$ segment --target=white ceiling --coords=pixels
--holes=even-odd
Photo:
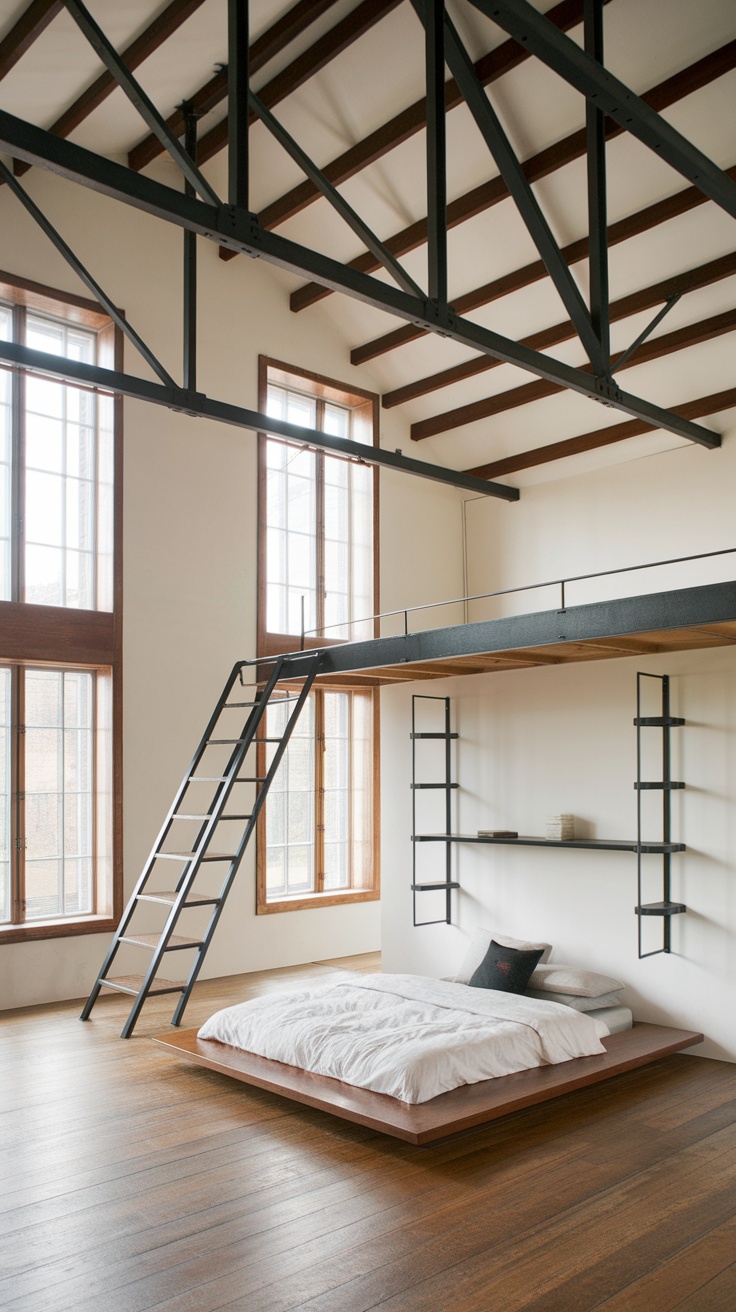
[[[318,164],[324,165],[423,95],[423,42],[421,28],[409,0],[403,2],[277,107],[276,114]],[[736,38],[736,4],[729,0],[612,0],[605,8],[605,57],[611,70],[640,94]],[[625,416],[567,392],[412,444],[411,454],[462,469],[623,421]],[[0,84],[0,107],[47,128],[101,72],[100,62],[67,14],[62,11]],[[736,249],[736,224],[711,202],[612,248],[610,262],[612,300]],[[525,159],[583,126],[584,99],[539,62],[530,58],[488,89],[518,155]],[[226,0],[207,0],[135,74],[165,115],[207,81],[226,56]],[[376,233],[385,240],[426,214],[425,135],[420,132],[342,185],[341,190]],[[536,250],[510,198],[449,233],[450,295],[456,296],[536,259]],[[663,405],[672,406],[735,384],[733,333],[622,372],[622,387]],[[685,188],[686,182],[637,141],[621,135],[607,147],[609,221],[614,221]],[[664,117],[724,168],[736,163],[735,71],[724,76],[665,110]],[[469,317],[509,336],[522,336],[564,321],[567,316],[549,279],[474,311]],[[535,193],[561,245],[584,236],[587,228],[585,163],[580,159],[535,184]],[[438,338],[423,338],[373,360],[370,374],[386,392],[470,358],[468,349]],[[448,193],[451,201],[498,173],[468,111],[461,105],[448,116]],[[148,133],[121,90],[116,90],[72,135],[79,144],[121,160]],[[401,410],[410,423],[531,381],[512,366],[501,366],[406,404]],[[360,253],[361,244],[325,200],[318,200],[279,229],[284,235],[348,261]],[[259,209],[302,180],[300,172],[260,124],[252,129],[252,204]],[[679,446],[683,439],[657,433],[504,478],[518,484],[553,478]],[[151,0],[88,0],[90,10],[120,51],[166,7]],[[335,294],[321,304],[346,341],[346,351],[399,325],[387,315]],[[654,333],[659,335],[735,307],[736,277],[684,297]],[[357,5],[359,0],[339,0],[253,79],[257,90]],[[465,0],[448,0],[452,13],[474,59],[503,42],[506,37]],[[283,0],[251,0],[251,37],[259,35],[292,7]],[[653,309],[612,326],[613,347],[623,350],[653,317]],[[0,42],[24,11],[26,2],[0,0]],[[421,247],[401,260],[420,284],[426,283],[426,247]],[[566,341],[550,353],[575,365],[585,362],[581,345]],[[582,290],[587,291],[587,266],[582,261],[572,268]],[[204,133],[225,115],[223,104],[201,124]],[[700,421],[721,432],[730,416],[714,416]],[[299,315],[306,334],[314,315],[308,308]],[[347,361],[343,377],[363,381]],[[299,286],[299,280],[280,277],[284,289]],[[534,0],[541,11],[550,8],[549,0]],[[203,170],[220,173],[220,159]]]

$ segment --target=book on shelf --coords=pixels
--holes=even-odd
[[[502,829],[479,829],[477,832],[477,837],[482,838],[515,839],[519,837],[518,831]]]

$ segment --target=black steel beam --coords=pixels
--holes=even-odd
[[[593,328],[600,344],[601,372],[608,375],[610,371],[610,334],[607,223],[607,193],[605,116],[591,100],[586,100],[586,132],[589,256],[590,311]],[[603,0],[584,0],[584,30],[586,51],[598,64],[603,65]]]
[[[186,391],[196,391],[197,381],[197,234],[184,228],[183,237],[183,386]],[[188,155],[196,164],[197,154],[197,115],[187,109],[185,127],[185,147]],[[192,184],[185,178],[185,193],[191,197],[194,193]]]
[[[5,182],[33,219],[116,325],[123,333],[165,386],[175,386],[174,380],[140,336],[100,286],[8,168],[0,160],[0,178]]]
[[[417,632],[406,635],[329,646],[324,652],[320,674],[343,674],[392,666],[524,650],[561,644],[727,622],[736,619],[736,582],[728,582],[633,597],[545,611]],[[292,677],[299,677],[299,668],[295,665]],[[310,652],[305,652],[305,662],[311,659]]]
[[[415,7],[425,28],[426,140],[428,279],[429,298],[445,308],[448,298],[446,139],[444,21],[445,17],[444,0],[416,0]]]
[[[267,107],[256,93],[250,91],[249,102],[258,117],[297,164],[393,278],[399,287],[413,295],[423,297],[423,291],[406,272],[395,258],[288,132]]]
[[[608,372],[601,350],[601,343],[582,295],[564,258],[500,121],[475,72],[472,61],[450,19],[445,17],[445,43],[448,66],[460,90],[526,226],[544,264],[560,296],[596,374],[604,375]]]
[[[228,197],[231,205],[249,210],[249,0],[228,0]]]
[[[728,213],[736,218],[736,185],[716,165],[621,81],[599,65],[590,55],[552,24],[526,0],[469,0],[477,9],[579,91],[594,102],[598,109],[653,150],[656,154]]]
[[[720,437],[713,432],[550,357],[442,309],[430,300],[424,301],[324,255],[260,228],[252,214],[226,206],[216,207],[182,193],[0,110],[0,149],[110,197],[120,200],[163,220],[191,230],[230,248],[265,260],[292,273],[303,274],[333,290],[341,290],[359,300],[502,361],[515,364],[529,372],[707,447],[720,446]]]
[[[202,198],[215,205],[220,203],[216,192],[204,178],[154,105],[81,0],[64,0],[65,6],[95,51],[148,126],[181,169],[184,175]]]
[[[12,342],[0,341],[0,361],[13,366],[61,378],[72,383],[159,405],[193,417],[212,420],[256,432],[263,432],[367,464],[415,475],[477,493],[511,501],[519,500],[519,489],[471,476],[459,471],[406,457],[399,453],[377,448],[283,421],[264,414],[207,397],[204,393],[160,385],[121,372],[87,364],[31,349]]]

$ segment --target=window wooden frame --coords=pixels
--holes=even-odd
[[[341,890],[318,889],[304,896],[267,900],[266,873],[266,802],[257,825],[256,864],[256,914],[268,914],[372,901],[380,899],[380,736],[379,691],[377,679],[344,676],[340,679],[318,679],[315,689],[339,692],[372,691],[373,760],[372,883],[370,887]],[[372,445],[379,446],[380,398],[375,393],[344,385],[323,375],[300,369],[262,354],[259,358],[258,399],[260,412],[266,412],[268,385],[274,384],[300,391],[321,401],[347,406],[372,435]],[[267,469],[266,452],[267,434],[258,434],[258,457],[257,651],[259,656],[267,657],[300,649],[300,636],[268,632],[266,624],[266,489]],[[379,584],[379,469],[373,469],[373,612],[376,616],[380,609]],[[323,535],[323,517],[320,513],[318,492],[318,553]],[[343,639],[315,638],[312,642],[324,646],[340,643]],[[262,775],[266,749],[259,747],[257,774]],[[321,759],[317,752],[315,788],[320,789]],[[379,636],[377,620],[374,625],[374,636]],[[324,574],[318,562],[317,574]]]
[[[267,800],[257,823],[256,890],[256,914],[267,914],[329,906],[375,901],[380,898],[380,812],[379,807],[380,713],[378,688],[337,687],[331,684],[314,690],[310,695],[316,697],[314,734],[316,751],[315,758],[315,801],[314,816],[315,838],[315,890],[302,896],[289,896],[268,900],[266,861],[266,820]],[[323,739],[323,692],[352,694],[358,692],[371,695],[372,703],[372,881],[370,886],[345,889],[323,889],[324,863],[322,857],[320,823],[323,816],[324,793],[323,784],[323,752],[318,749]],[[263,774],[265,765],[265,747],[259,744],[257,774]]]
[[[123,494],[123,399],[113,398],[114,463],[113,524],[113,611],[88,610],[0,600],[0,660],[10,664],[109,671],[112,679],[112,875],[105,911],[88,916],[0,926],[0,943],[112,932],[119,923],[123,903],[122,788],[123,743],[122,651],[123,589],[122,541]],[[0,300],[12,303],[19,318],[29,309],[97,331],[98,340],[113,369],[123,370],[123,336],[94,301],[54,289],[0,270]],[[22,467],[22,423],[15,422],[13,517],[23,514],[20,474]],[[22,551],[15,550],[14,597],[22,596]],[[15,408],[22,408],[23,370],[13,368],[20,382],[15,391]],[[10,839],[14,848],[18,835],[15,819]],[[17,798],[13,799],[12,814],[17,812]],[[16,892],[16,915],[21,911]]]

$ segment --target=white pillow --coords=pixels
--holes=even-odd
[[[622,990],[613,991],[594,997],[581,997],[566,993],[558,993],[529,987],[525,992],[525,996],[564,1004],[580,1012],[590,1012],[603,1008],[621,1005]]]
[[[454,978],[454,982],[467,984],[473,974],[484,958],[492,940],[502,946],[522,950],[542,950],[543,954],[541,958],[542,962],[548,961],[552,946],[546,943],[521,941],[510,937],[479,928],[473,934],[458,972]]]
[[[584,969],[562,964],[548,965],[539,964],[530,978],[528,987],[547,992],[556,992],[581,997],[596,998],[606,993],[623,989],[625,985],[619,980]]]

